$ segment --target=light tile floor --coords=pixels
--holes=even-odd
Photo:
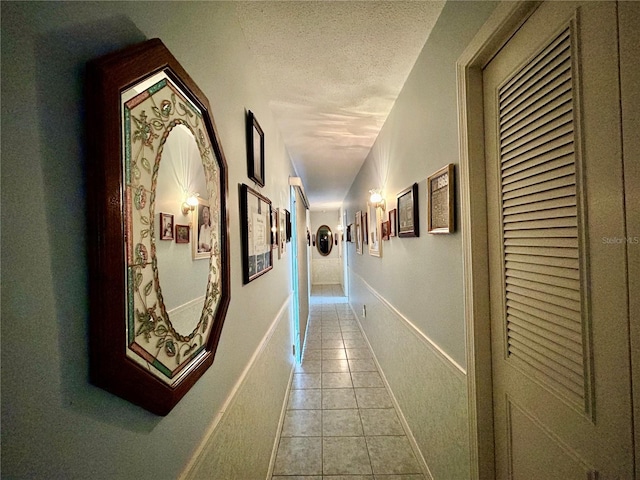
[[[272,480],[425,480],[367,344],[340,286],[313,286],[310,309],[310,318],[302,364],[296,367],[276,457]]]

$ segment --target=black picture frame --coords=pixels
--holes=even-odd
[[[413,185],[399,193],[397,196],[397,237],[419,237],[419,219],[418,196],[418,184],[414,183]]]
[[[292,234],[292,230],[291,215],[289,211],[285,209],[285,213],[286,219],[285,218],[286,224],[286,241],[288,244],[291,240]]]
[[[246,117],[247,155],[248,177],[261,187],[265,187],[265,167],[264,144],[264,133],[252,111],[248,110]]]
[[[272,227],[272,204],[269,199],[243,183],[240,187],[240,210],[243,270],[243,284],[247,284],[263,275],[273,268]]]

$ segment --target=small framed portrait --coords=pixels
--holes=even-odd
[[[389,223],[389,237],[394,237],[396,236],[397,226],[396,228],[397,220],[397,209],[393,209],[389,211],[388,221]]]
[[[215,219],[212,218],[211,209],[208,200],[198,196],[198,204],[194,212],[194,224],[197,219],[197,226],[191,239],[193,247],[193,259],[206,259],[210,258],[216,238],[214,227],[215,227]]]
[[[175,225],[175,239],[176,243],[184,244],[188,244],[190,241],[190,229],[189,225]]]
[[[383,241],[389,240],[390,236],[389,231],[390,233],[390,223],[388,220],[381,223],[381,237]]]
[[[160,227],[160,240],[174,240],[174,215],[166,213],[159,213]]]

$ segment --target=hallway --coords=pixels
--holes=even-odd
[[[313,479],[358,480],[424,480],[423,475],[378,369],[371,351],[339,285],[323,285],[312,287],[310,318],[302,364],[296,367],[293,378],[273,472],[272,480],[309,480]]]

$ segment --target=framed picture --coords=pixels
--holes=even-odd
[[[174,240],[174,215],[166,213],[159,213],[160,237],[161,240]]]
[[[454,214],[455,210],[454,201],[454,164],[449,164],[429,176],[427,180],[428,220],[427,227],[428,233],[437,234],[445,234],[452,233],[455,229],[455,223]]]
[[[257,120],[252,112],[248,110],[246,119],[247,139],[247,151],[248,177],[254,181],[262,188],[265,184],[265,170],[264,147],[264,134]]]
[[[249,187],[241,184],[240,200],[242,239],[243,283],[247,284],[264,274],[273,268],[273,254],[271,241],[272,223],[272,214],[271,201],[267,198]]]
[[[353,224],[349,224],[347,227],[346,234],[346,242],[352,242],[352,236]]]
[[[90,378],[93,384],[158,415],[167,415],[213,363],[230,300],[230,249],[229,245],[227,165],[207,98],[160,39],[152,39],[90,61],[87,67],[86,86],[88,118],[87,139],[89,161],[87,176],[88,208],[91,213],[88,223]],[[164,187],[174,185],[173,170],[193,172],[194,192],[210,200],[213,235],[217,246],[209,253],[210,263],[175,261],[185,249],[170,249],[159,240],[164,234],[162,220],[154,212],[166,211],[161,205],[175,205],[176,211],[185,192]],[[192,301],[197,314],[179,315],[170,300],[184,293],[193,296],[182,299],[181,304]],[[173,155],[182,151],[194,152],[188,155]],[[178,227],[178,242],[183,238]]]
[[[278,215],[278,258],[282,258],[286,252],[286,241],[287,236],[286,227],[286,214],[284,209],[280,209]]]
[[[397,227],[396,229],[397,221],[397,209],[393,209],[389,211],[388,219],[389,225],[389,236],[391,237],[395,237],[396,235]]]
[[[210,259],[213,250],[215,238],[214,229],[215,221],[212,215],[211,209],[209,202],[206,198],[198,197],[198,203],[193,212],[194,235],[192,237],[192,257],[194,260],[205,259]]]
[[[390,223],[388,220],[381,223],[381,237],[383,241],[389,240],[390,236],[389,233],[390,227]]]
[[[373,256],[380,257],[382,256],[381,236],[381,215],[382,209],[375,204],[368,203],[368,212],[367,216],[368,220],[368,241],[369,254]]]
[[[397,195],[397,226],[398,230],[397,235],[400,237],[419,237],[418,183],[415,183]]]
[[[272,207],[271,212],[271,228],[270,232],[271,248],[276,250],[278,247],[278,228],[279,220],[278,209]]]
[[[175,239],[176,243],[183,244],[188,244],[190,241],[190,229],[189,225],[175,225]]]
[[[368,238],[369,229],[368,220],[368,216],[367,211],[363,211],[362,214],[362,234],[363,244],[368,244],[369,239]]]
[[[291,215],[289,211],[285,209],[286,232],[286,241],[288,244],[291,240],[292,234],[292,230]]]
[[[355,233],[356,253],[362,255],[363,253],[363,232],[362,215],[362,211],[357,211],[355,217]]]
[[[314,234],[312,234],[312,244],[315,248],[316,244],[316,235]]]

